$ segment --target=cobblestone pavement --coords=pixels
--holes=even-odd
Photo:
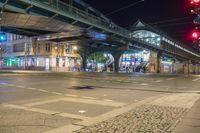
[[[171,133],[177,123],[183,115],[188,109],[184,108],[176,107],[169,107],[154,105],[144,105],[142,106],[137,108],[127,113],[118,116],[114,118],[107,121],[102,122],[95,125],[83,128],[80,130],[73,133]]]

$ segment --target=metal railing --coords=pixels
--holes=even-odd
[[[59,0],[19,0],[27,3],[28,3],[37,7],[39,7],[52,12],[68,17],[72,19],[77,20],[83,23],[93,26],[120,36],[124,38],[128,39],[131,41],[136,41],[140,43],[142,43],[148,46],[152,46],[152,44],[145,41],[144,40],[133,37],[130,36],[130,31],[115,24],[114,22],[106,20],[100,17],[94,15],[83,10],[77,8],[69,4],[62,2]],[[162,47],[154,46],[156,49],[162,50]],[[188,54],[190,55],[189,52]]]
[[[87,24],[96,27],[101,28],[106,31],[111,32],[115,34],[119,35],[126,38],[130,38],[129,33],[131,32],[117,25],[111,21],[109,22],[100,17],[96,16],[85,11],[81,10],[66,3],[62,2],[58,0],[45,1],[39,0],[20,0],[26,2],[27,2],[36,6],[39,6],[45,9],[46,8],[53,9],[57,12],[66,15],[66,16]]]

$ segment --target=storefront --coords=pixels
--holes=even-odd
[[[173,71],[173,62],[171,61],[161,61],[161,73],[172,73]]]
[[[89,56],[87,60],[87,67],[86,71],[91,72],[102,72],[104,71],[109,72],[113,72],[114,70],[114,59],[112,55],[108,53],[98,52],[96,53],[94,53]]]
[[[17,68],[19,65],[19,58],[13,57],[4,57],[6,58],[2,58],[0,62],[1,66],[0,64],[1,68],[9,69],[12,68]]]
[[[146,66],[149,61],[150,53],[151,52],[147,51],[143,50],[145,51],[135,52],[127,52],[122,55],[120,59],[120,65],[119,63],[120,71],[123,72],[140,72],[145,70],[141,70],[145,67],[146,67]]]

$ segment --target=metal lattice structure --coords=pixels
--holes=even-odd
[[[157,46],[141,38],[138,38],[133,36],[131,31],[119,26],[106,17],[102,14],[88,5],[79,0],[74,0],[74,3],[75,2],[82,6],[84,8],[76,7],[75,4],[72,4],[72,0],[66,1],[68,2],[63,2],[59,0],[4,0],[0,0],[0,7],[6,11],[18,13],[36,15],[48,17],[49,19],[56,20],[87,29],[88,30],[96,30],[117,38],[124,40],[129,43],[128,45],[132,46],[137,45],[140,47],[152,49],[172,54],[176,56],[179,56],[189,60],[200,61],[200,55],[188,49],[181,46],[177,43],[174,41],[170,41],[172,39],[167,39],[168,41],[164,41],[167,37],[164,36],[166,35],[160,34],[161,38],[161,45]]]

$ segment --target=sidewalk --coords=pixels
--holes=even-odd
[[[0,73],[48,73],[51,71],[42,71],[28,70],[0,70]]]
[[[190,110],[177,126],[174,131],[173,133],[200,133],[200,99],[199,99]]]

